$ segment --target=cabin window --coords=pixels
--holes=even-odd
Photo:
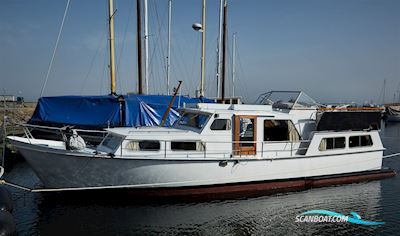
[[[210,128],[212,130],[229,130],[231,129],[231,125],[230,120],[226,119],[215,119],[211,125]]]
[[[137,151],[139,150],[144,151],[156,151],[160,150],[160,142],[158,141],[146,140],[142,140],[144,141],[130,141],[126,146],[126,147],[128,150]]]
[[[178,123],[180,125],[187,126],[199,129],[203,128],[204,126],[207,122],[210,116],[210,115],[195,113],[184,113],[182,117],[180,119]]]
[[[295,142],[299,141],[299,135],[292,121],[288,120],[264,120],[264,141],[288,141]]]
[[[118,148],[122,141],[122,137],[109,134],[106,137],[103,141],[101,145],[111,150],[114,150]]]
[[[335,149],[344,149],[345,147],[345,137],[335,137],[331,138],[323,138],[319,146],[319,150],[322,151],[330,150]]]
[[[172,142],[171,143],[171,150],[176,151],[204,151],[205,149],[205,145],[203,142],[197,141],[199,142],[183,141],[174,141]]]
[[[355,147],[372,146],[373,144],[373,143],[370,135],[362,135],[360,136],[351,136],[349,139],[349,147]]]

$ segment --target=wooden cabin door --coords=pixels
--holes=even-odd
[[[234,115],[234,136],[233,151],[234,155],[256,155],[256,137],[257,133],[256,130],[257,124],[256,126],[257,116],[246,116]]]

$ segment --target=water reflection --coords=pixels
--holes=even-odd
[[[389,122],[382,126],[382,129],[380,133],[381,138],[384,145],[387,149],[385,152],[386,155],[393,153],[397,153],[400,152],[400,123],[390,122]]]
[[[284,234],[308,235],[313,234],[335,234],[340,233],[347,234],[362,233],[366,235],[373,235],[376,228],[353,225],[346,223],[295,223],[295,216],[305,211],[313,209],[325,209],[340,212],[347,214],[351,211],[359,213],[365,220],[384,221],[380,215],[381,181],[371,182],[351,185],[316,189],[305,191],[250,199],[188,204],[158,204],[135,205],[134,201],[130,204],[119,203],[117,195],[114,202],[105,204],[99,203],[94,199],[91,204],[86,201],[82,202],[76,199],[68,202],[64,199],[61,204],[57,201],[45,197],[38,207],[40,214],[37,224],[37,229],[40,234],[51,235],[63,232],[70,234],[101,234],[105,235],[116,234],[196,234],[213,235]]]

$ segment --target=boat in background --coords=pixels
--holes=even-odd
[[[400,104],[398,103],[394,104],[389,104],[385,105],[386,109],[385,108],[386,114],[385,113],[386,118],[386,121],[391,122],[400,122]]]

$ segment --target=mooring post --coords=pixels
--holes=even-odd
[[[3,100],[3,108],[4,112],[3,121],[3,138],[2,143],[3,141],[2,156],[2,165],[0,166],[4,167],[5,161],[5,157],[6,145],[5,140],[6,142],[6,122],[7,118],[6,113],[6,104],[5,93],[4,91]]]

